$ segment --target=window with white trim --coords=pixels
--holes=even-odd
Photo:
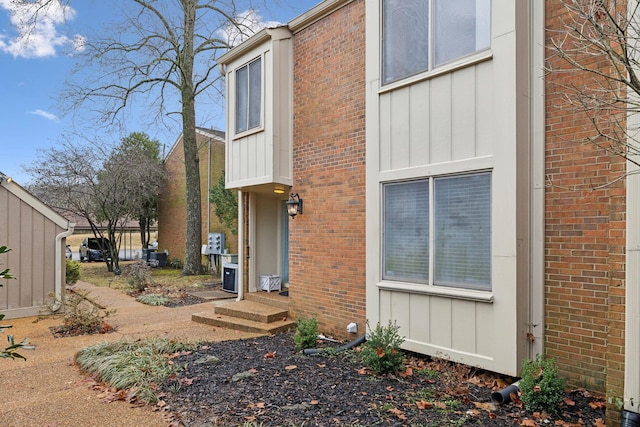
[[[235,71],[236,87],[235,128],[235,133],[241,133],[254,128],[260,127],[261,123],[262,97],[262,71],[261,58],[257,58],[251,62],[239,68]]]
[[[402,281],[432,285],[491,291],[491,176],[490,171],[472,174],[435,177],[412,181],[383,184],[383,224],[382,277],[386,280]]]
[[[382,83],[387,84],[432,69],[453,60],[490,47],[490,29],[491,0],[382,0]]]

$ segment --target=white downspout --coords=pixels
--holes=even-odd
[[[243,285],[244,279],[243,280],[244,272],[243,268],[244,264],[244,256],[245,258],[243,240],[244,242],[244,230],[243,223],[244,225],[243,214],[244,209],[243,200],[243,193],[240,189],[238,192],[238,268],[237,272],[238,286],[238,295],[236,301],[240,301],[244,299],[244,289]]]
[[[61,243],[62,239],[68,237],[73,233],[75,225],[74,223],[67,222],[67,230],[60,233],[55,237],[55,242],[54,259],[56,259],[55,266],[54,289],[55,301],[51,311],[56,312],[62,307],[62,295],[63,289],[61,264],[59,260],[62,255],[61,250],[62,252]]]

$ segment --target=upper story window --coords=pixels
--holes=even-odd
[[[447,62],[490,47],[490,28],[491,0],[382,0],[383,27],[382,32],[382,79],[385,84],[432,69]]]
[[[254,128],[260,127],[261,123],[262,79],[262,71],[261,58],[259,58],[239,68],[235,71],[236,85],[236,94],[235,129],[236,134],[241,133]]]

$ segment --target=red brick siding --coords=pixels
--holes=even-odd
[[[343,7],[295,35],[294,40],[294,132],[293,163],[294,183],[292,191],[300,194],[304,201],[304,213],[290,222],[290,291],[291,309],[294,316],[308,317],[316,316],[321,332],[340,337],[347,337],[346,327],[349,322],[358,322],[359,332],[364,332],[366,316],[365,301],[365,23],[365,5],[363,0],[358,0]]]
[[[625,258],[626,203],[624,179],[616,181],[625,171],[625,160],[591,144],[578,142],[595,132],[586,116],[567,107],[563,100],[563,94],[558,85],[569,85],[591,78],[582,72],[577,71],[569,73],[548,73],[546,83],[546,167],[547,185],[545,201],[546,207],[545,258],[546,354],[556,359],[561,374],[571,385],[582,386],[615,396],[623,396],[625,287],[624,280]],[[566,12],[561,2],[546,0],[546,29],[552,30],[561,28],[560,20]],[[546,64],[554,69],[568,66],[549,54]],[[551,37],[556,37],[555,32],[547,31],[547,46]],[[624,115],[617,118],[624,121]]]

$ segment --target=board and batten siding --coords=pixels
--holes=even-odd
[[[56,236],[67,230],[67,221],[48,208],[14,183],[8,183],[13,188],[10,192],[4,185],[0,185],[0,244],[9,247],[11,251],[0,256],[0,269],[9,268],[16,279],[0,280],[0,313],[5,314],[7,319],[38,315],[46,301],[51,301],[50,295],[55,291],[56,263],[64,265],[65,238],[58,242],[59,246],[56,251]],[[65,269],[61,266],[59,281],[64,284]]]
[[[292,50],[291,33],[284,27],[271,29],[266,29],[257,34],[245,44],[241,45],[239,51],[233,50],[221,58],[226,69],[227,89],[228,97],[226,167],[226,188],[244,188],[273,183],[292,185],[292,72]],[[236,81],[235,70],[258,58],[262,58],[262,93],[261,126],[236,135],[235,130]]]
[[[491,61],[482,63],[412,85],[403,87],[380,95],[380,122],[380,171],[389,171],[493,155],[492,126],[493,79]]]
[[[543,219],[541,207],[533,202],[533,179],[543,179],[543,173],[531,173],[533,166],[542,170],[542,151],[532,149],[533,143],[543,147],[543,139],[534,137],[534,127],[545,128],[541,119],[543,86],[531,82],[529,75],[540,79],[542,55],[535,47],[535,42],[542,46],[542,33],[531,30],[538,24],[542,30],[543,8],[535,3],[494,0],[492,4],[492,49],[457,61],[445,68],[384,86],[380,85],[380,1],[367,2],[367,236],[367,317],[372,324],[394,321],[400,326],[400,334],[406,338],[402,348],[517,376],[522,359],[542,350],[542,341],[530,338],[543,336],[543,312],[530,313],[530,306],[540,307],[543,291],[543,282],[539,281],[535,293],[530,284],[531,269],[530,251],[542,248],[542,235],[532,241],[532,222]],[[491,291],[485,292],[382,280],[382,187],[384,183],[475,171],[490,171],[492,176]],[[535,266],[537,277],[541,277],[543,268],[542,264]]]

